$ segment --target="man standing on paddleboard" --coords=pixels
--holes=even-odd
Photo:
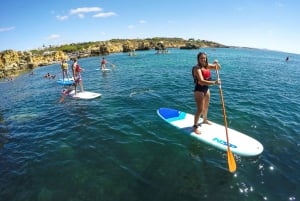
[[[101,63],[101,70],[105,70],[106,68],[106,64],[107,62],[105,58],[103,56]]]
[[[83,88],[82,78],[81,73],[84,69],[79,66],[77,58],[74,58],[73,61],[72,70],[75,83],[75,96],[77,92],[77,86],[79,83],[80,87],[80,91],[82,92],[84,91]]]

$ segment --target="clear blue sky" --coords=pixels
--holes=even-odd
[[[126,39],[157,37],[178,37],[186,39],[190,38],[213,41],[226,45],[242,46],[275,50],[300,54],[300,4],[298,0],[189,0],[83,0],[9,0],[1,4],[0,21],[0,51],[10,49],[23,51],[38,48],[44,46],[93,41],[103,41],[115,38]]]

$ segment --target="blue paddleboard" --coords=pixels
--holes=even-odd
[[[57,83],[63,85],[72,85],[74,83],[74,79],[72,78],[64,78],[66,79],[61,79],[57,80]]]

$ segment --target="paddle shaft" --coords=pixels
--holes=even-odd
[[[229,138],[228,132],[228,128],[226,114],[224,99],[222,90],[221,85],[220,83],[219,86],[219,90],[220,96],[222,107],[224,122],[225,130],[226,132],[227,148],[228,164],[230,173],[231,172],[235,172],[236,170],[236,163],[232,153],[230,149]],[[219,70],[216,69],[217,78],[219,81],[220,77],[219,74]]]
[[[219,86],[219,92],[222,106],[223,116],[224,122],[226,133],[226,139],[228,143],[227,144],[228,149],[230,149],[229,143],[228,128],[227,120],[226,115],[225,105],[224,100],[223,93],[221,88],[221,84],[217,85]],[[220,71],[216,70],[217,76],[218,81],[220,79],[219,76],[219,72]]]

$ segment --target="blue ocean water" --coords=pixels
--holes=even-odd
[[[63,103],[59,103],[62,87],[55,82],[61,77],[60,66],[56,64],[35,69],[34,75],[24,74],[11,81],[0,83],[0,200],[11,201],[47,201],[52,200],[61,201],[115,200],[130,201],[150,200],[163,201],[191,201],[198,200],[251,201],[256,200],[291,201],[300,199],[300,142],[300,105],[299,101],[300,83],[300,55],[265,50],[233,48],[190,50],[171,49],[168,54],[155,54],[155,50],[137,52],[136,57],[121,53],[107,56],[107,60],[115,65],[111,72],[103,73],[98,70],[101,57],[95,57],[80,59],[79,63],[84,70],[83,79],[85,90],[101,93],[103,97],[91,100],[78,100],[67,97]],[[179,130],[164,123],[156,114],[156,110],[161,107],[169,107],[192,113],[196,110],[193,95],[193,81],[191,75],[191,68],[196,62],[196,56],[199,51],[206,51],[210,62],[217,58],[222,66],[220,73],[229,127],[245,133],[261,142],[264,146],[264,152],[256,157],[245,157],[235,156],[237,164],[237,173],[228,173],[226,153],[204,144],[183,134]],[[223,117],[218,88],[212,85],[209,119],[217,123],[223,124]],[[53,80],[42,78],[47,72],[58,75]],[[289,62],[285,61],[286,56],[290,57]]]

